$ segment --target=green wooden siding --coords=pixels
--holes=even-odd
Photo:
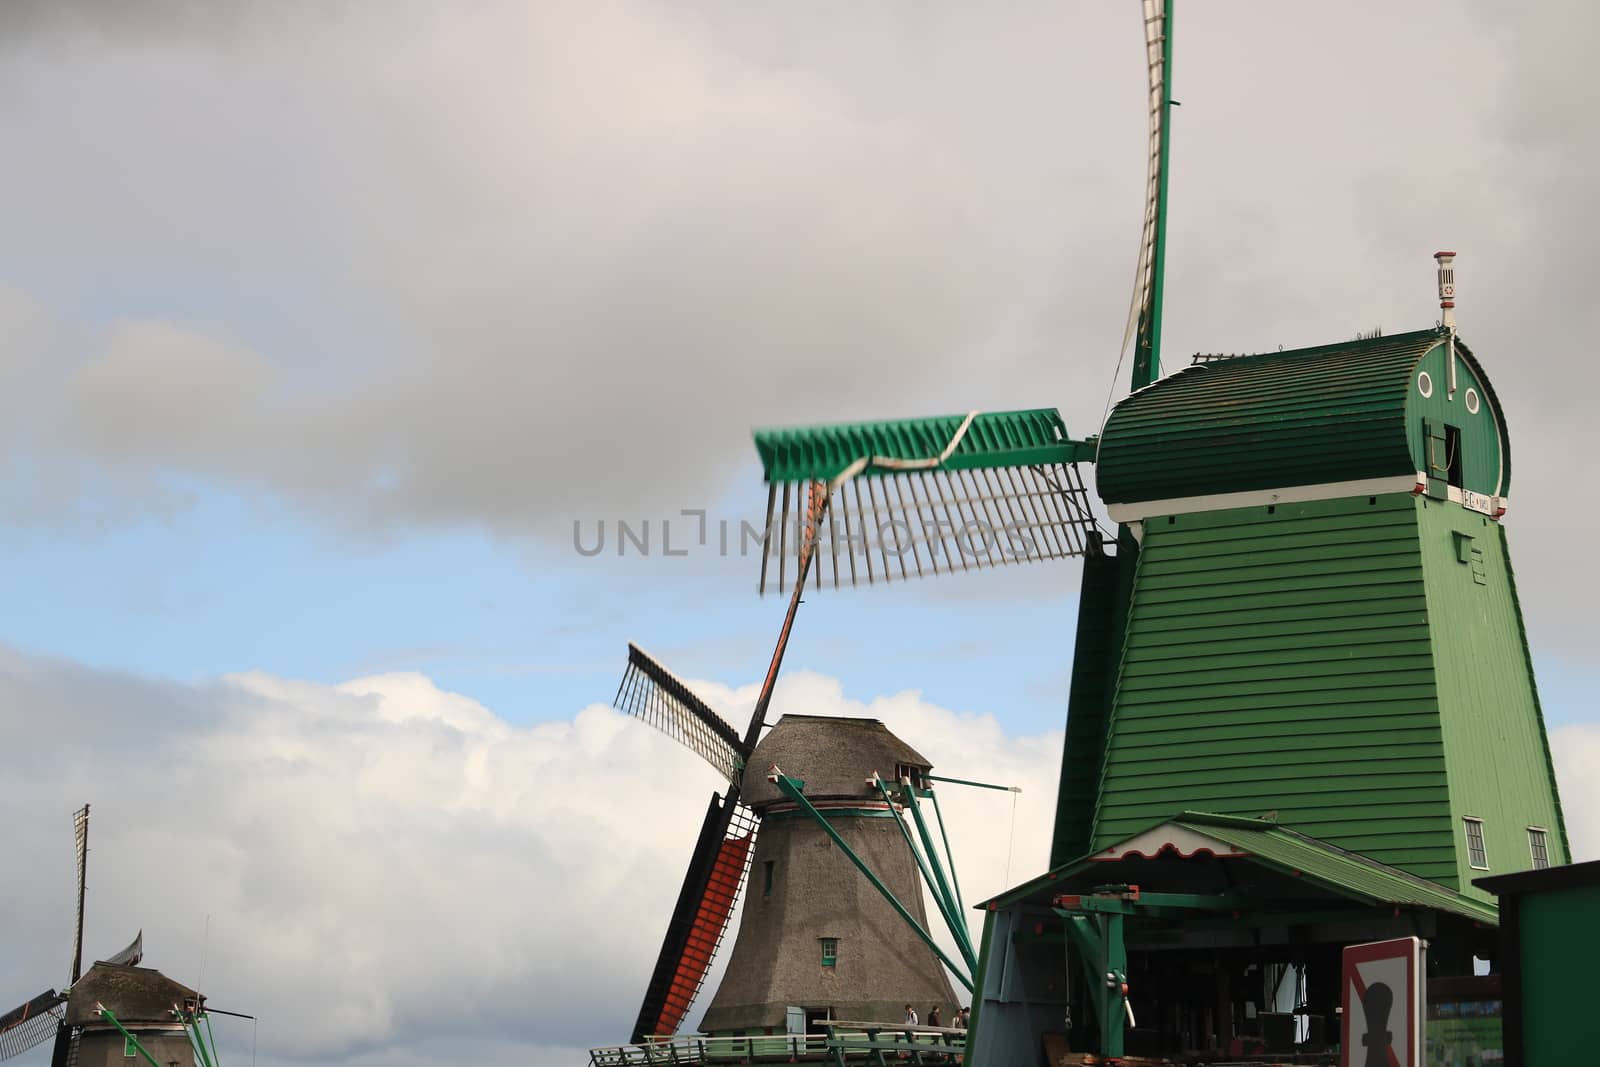
[[[1091,555],[1085,558],[1080,591],[1078,621],[1069,694],[1069,701],[1050,861],[1052,867],[1089,852],[1107,729],[1123,646],[1128,604],[1138,548],[1133,536],[1124,529],[1119,539],[1117,556]]]
[[[1469,888],[1471,879],[1484,874],[1469,868],[1462,817],[1481,818],[1490,874],[1529,870],[1533,865],[1527,834],[1529,825],[1549,830],[1546,842],[1552,865],[1570,862],[1538,698],[1502,526],[1452,503],[1422,499],[1416,504],[1431,632],[1432,659],[1436,670],[1450,789],[1453,830],[1458,839],[1460,885]],[[1472,887],[1462,891],[1491,897],[1486,891]]]
[[[1286,827],[1455,888],[1458,874],[1417,521],[1415,500],[1405,493],[1379,496],[1155,518],[1145,524],[1095,819],[1093,848],[1104,848],[1189,808],[1252,817],[1272,810]]]

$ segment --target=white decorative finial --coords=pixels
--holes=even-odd
[[[1438,290],[1442,315],[1441,322],[1445,327],[1453,330],[1456,325],[1454,313],[1455,288],[1453,266],[1455,253],[1450,251],[1435,252],[1438,269]]]
[[[1454,251],[1435,252],[1441,313],[1441,323],[1448,332],[1449,341],[1447,399],[1452,400],[1457,390],[1456,355],[1456,322],[1454,312],[1455,287],[1453,265]]]

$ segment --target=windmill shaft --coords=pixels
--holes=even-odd
[[[804,589],[807,574],[812,564],[818,538],[818,529],[823,511],[827,509],[828,498],[824,483],[814,482],[810,484],[806,511],[807,521],[801,535],[797,573],[784,619],[744,740],[744,751],[751,752],[758,740],[772,696]],[[784,490],[785,513],[787,511],[788,489],[786,484]],[[782,571],[782,561],[780,556],[780,582]]]

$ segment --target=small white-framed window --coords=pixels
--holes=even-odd
[[[1550,865],[1547,844],[1546,829],[1539,827],[1531,826],[1527,828],[1533,869],[1538,870],[1547,869]]]
[[[1473,817],[1463,817],[1469,856],[1469,866],[1474,869],[1489,870],[1488,866],[1483,831],[1483,820]]]
[[[830,937],[819,938],[821,950],[821,965],[826,968],[832,968],[836,967],[838,955],[839,939]]]
[[[1418,389],[1421,396],[1425,398],[1431,397],[1433,390],[1433,385],[1431,377],[1425,370],[1419,374],[1417,381]]]

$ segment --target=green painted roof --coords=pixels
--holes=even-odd
[[[1264,820],[1185,811],[1176,824],[1236,846],[1268,866],[1320,884],[1344,896],[1370,903],[1425,907],[1449,912],[1492,925],[1499,923],[1496,906],[1460,894],[1444,886]]]
[[[1248,860],[1321,886],[1335,894],[1367,905],[1393,905],[1437,909],[1490,925],[1499,924],[1496,906],[1464,896],[1451,889],[1265,820],[1190,811],[1159,825],[1175,825],[1224,842],[1249,854]],[[1004,907],[1043,892],[1053,892],[1056,882],[1093,867],[1104,867],[1106,862],[1090,856],[1078,858],[981,904],[979,908]]]
[[[1296,350],[1235,357],[1196,364],[1132,394],[1117,405],[1102,432],[1097,461],[1098,490],[1106,503],[1129,503],[1412,474],[1419,469],[1407,434],[1406,411],[1417,363],[1447,339],[1443,329],[1433,329]],[[1499,405],[1469,350],[1457,340],[1458,355],[1484,385],[1486,404],[1499,421]]]
[[[966,419],[966,414],[923,418],[756,430],[753,435],[767,482],[829,480],[854,461],[869,455],[918,460],[940,455]],[[944,467],[951,470],[1075,462],[1093,458],[1093,448],[1071,440],[1059,412],[1055,408],[979,413]],[[864,474],[888,473],[869,468]]]

